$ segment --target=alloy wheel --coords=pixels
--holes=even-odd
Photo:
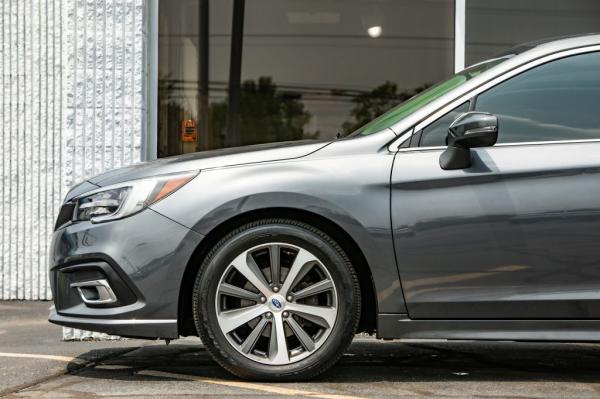
[[[263,364],[274,365],[284,365],[299,361],[309,356],[321,347],[333,329],[338,315],[336,286],[326,266],[311,252],[296,245],[274,242],[253,247],[238,255],[226,269],[220,280],[216,294],[216,311],[219,327],[231,345],[245,357]]]

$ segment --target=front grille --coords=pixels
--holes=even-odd
[[[71,221],[73,214],[75,206],[75,203],[71,202],[62,205],[55,224],[55,230],[59,228],[68,222]]]

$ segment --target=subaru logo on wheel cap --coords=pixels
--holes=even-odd
[[[271,303],[272,301],[272,303],[277,309],[281,309],[282,307],[282,303],[276,298],[272,298]]]

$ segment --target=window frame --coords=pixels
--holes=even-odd
[[[434,122],[466,101],[471,101],[471,105],[476,107],[477,97],[488,90],[516,76],[539,66],[559,59],[582,54],[596,52],[600,52],[600,45],[593,45],[570,49],[561,51],[543,56],[521,65],[490,80],[469,92],[462,94],[417,123],[410,129],[409,129],[390,145],[389,149],[393,152],[428,151],[437,151],[445,149],[448,146],[415,147],[411,146],[406,148],[401,148],[402,143],[408,139],[415,141],[411,136],[418,135],[420,131]],[[571,140],[536,141],[528,142],[499,143],[489,148],[500,147],[555,144],[564,143],[599,142],[600,139],[575,139]]]

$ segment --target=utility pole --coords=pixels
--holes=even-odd
[[[199,0],[199,26],[198,49],[198,83],[199,87],[198,92],[198,137],[196,143],[196,151],[201,151],[209,149],[210,144],[209,135],[210,129],[209,120],[210,116],[209,103],[209,14],[209,0]]]
[[[241,89],[241,76],[244,24],[245,0],[234,0],[232,26],[231,42],[230,65],[228,95],[228,108],[226,129],[227,135],[226,144],[229,146],[236,146],[241,144],[241,140],[239,128],[239,120]]]

